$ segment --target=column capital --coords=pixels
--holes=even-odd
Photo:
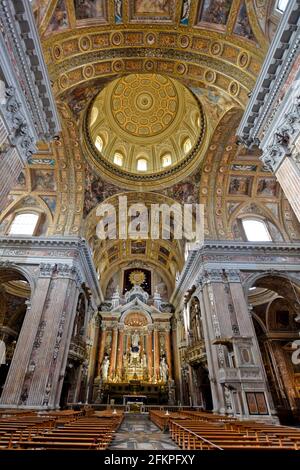
[[[76,266],[60,263],[59,262],[56,266],[55,273],[57,277],[68,278],[73,279],[80,285],[82,285],[83,281],[83,279],[80,271]]]
[[[269,145],[263,153],[260,159],[264,164],[266,168],[275,173],[277,169],[280,165],[282,161],[285,157],[290,155],[290,152],[287,146],[282,144],[274,143],[276,144]]]
[[[239,283],[241,282],[240,275],[240,271],[236,269],[225,269],[225,271],[228,282],[232,283],[233,282]]]
[[[45,263],[40,263],[39,267],[40,273],[40,277],[47,278],[51,278],[55,269],[56,265],[55,264]]]
[[[202,288],[204,285],[209,283],[224,282],[223,269],[212,268],[211,269],[207,269],[203,270],[202,275],[198,277],[199,287],[201,284]]]
[[[285,157],[295,157],[292,153],[292,146],[300,130],[300,95],[298,95],[293,102],[291,108],[284,116],[284,120],[274,133],[272,143],[265,148],[263,154],[260,158],[269,169],[275,173],[278,168]]]

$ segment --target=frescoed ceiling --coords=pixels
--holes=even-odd
[[[232,239],[240,237],[235,221],[242,213],[265,212],[276,237],[297,239],[299,233],[289,206],[271,175],[263,169],[257,153],[243,156],[235,141],[235,132],[269,46],[269,41],[281,17],[274,13],[274,0],[32,0],[32,4],[53,89],[61,119],[62,132],[47,150],[42,148],[24,173],[24,180],[12,193],[7,215],[32,191],[35,203],[49,211],[48,233],[59,235],[70,234],[85,236],[91,243],[103,288],[107,286],[115,272],[128,262],[147,264],[161,275],[170,290],[175,282],[175,275],[184,265],[183,247],[173,241],[116,241],[102,242],[95,240],[95,209],[98,203],[116,198],[118,194],[128,194],[132,202],[150,201],[203,202],[206,208],[205,231],[206,238]],[[187,132],[193,147],[202,131],[204,144],[195,150],[191,164],[186,164],[181,146],[182,128]],[[108,142],[96,159],[94,150],[87,146],[87,128],[93,107],[97,109],[97,116],[90,130],[93,146],[98,135]],[[147,149],[150,162],[145,174],[136,173],[134,153],[137,149],[137,143]],[[172,88],[176,90],[177,98],[169,96],[170,113],[165,113],[165,106],[159,107],[159,94],[165,86],[172,96]],[[160,164],[165,149],[173,156],[168,175],[164,178]],[[149,79],[153,82],[135,97],[130,84],[131,77],[135,77],[134,86],[139,86]],[[112,162],[116,150],[124,156],[124,170]],[[159,76],[165,83],[157,93],[149,91]],[[103,156],[111,166],[98,163]],[[111,109],[107,108],[108,99],[113,97]],[[124,171],[135,175],[133,182]],[[204,114],[199,122],[197,112]]]

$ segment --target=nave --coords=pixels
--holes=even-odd
[[[300,450],[300,428],[272,424],[261,421],[240,421],[233,417],[207,412],[170,407],[164,408],[155,406],[146,413],[124,413],[123,409],[110,408],[100,411],[96,411],[87,406],[78,411],[69,410],[50,412],[43,412],[12,410],[2,410],[0,418],[0,450],[101,450],[120,451],[129,450],[133,451],[144,450],[150,451],[165,450],[174,451],[179,449],[192,451],[255,450],[268,450],[287,451]]]
[[[120,427],[116,433],[112,442],[108,450],[149,450],[147,451],[156,450],[175,450],[179,448],[171,439],[168,433],[164,433],[159,427],[150,420],[148,415],[144,414],[126,415]]]

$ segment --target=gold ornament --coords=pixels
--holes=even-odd
[[[141,285],[145,280],[145,274],[141,271],[136,271],[138,270],[131,272],[131,273],[129,277],[130,282],[134,285]]]

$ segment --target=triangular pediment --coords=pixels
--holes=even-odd
[[[161,313],[156,307],[148,305],[136,297],[137,298],[135,298],[129,302],[123,305],[121,305],[115,309],[111,311],[112,315],[114,313],[118,313],[122,315],[123,313],[128,311],[129,310],[141,310],[149,314],[157,313],[161,314]]]

